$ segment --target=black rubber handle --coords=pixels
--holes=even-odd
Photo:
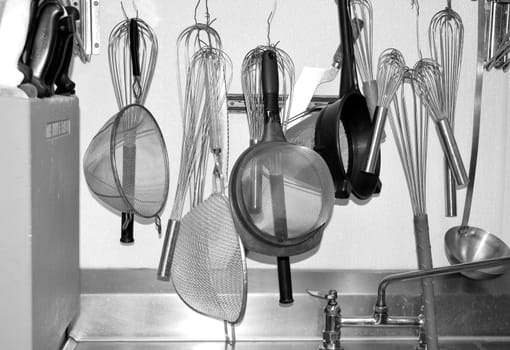
[[[289,257],[277,257],[278,277],[280,298],[279,301],[282,304],[290,304],[294,302],[293,298],[292,283],[290,265]]]
[[[134,219],[132,214],[126,212],[122,212],[121,227],[121,235],[120,242],[124,244],[133,244],[134,242]]]
[[[51,95],[51,88],[45,83],[45,76],[47,75],[52,57],[54,55],[58,28],[58,24],[60,17],[64,14],[64,9],[58,2],[49,0],[41,3],[38,13],[34,39],[29,58],[29,65],[32,70],[32,77],[31,82],[37,89],[38,93],[38,97],[46,97]]]
[[[280,174],[270,174],[269,177],[271,196],[272,208],[275,236],[279,242],[284,242],[288,240],[288,229],[286,209],[284,177]],[[278,277],[280,296],[280,304],[288,304],[293,303],[292,281],[289,257],[285,257],[279,256],[277,259]]]
[[[263,93],[264,103],[265,110],[277,114],[279,113],[278,95],[279,93],[278,65],[276,54],[273,50],[266,50],[262,56],[262,89]]]
[[[80,12],[75,8],[69,5],[66,10],[70,19],[68,24],[68,28],[71,34],[64,48],[63,57],[61,68],[58,73],[56,79],[56,87],[57,85],[56,93],[62,95],[67,95],[75,93],[75,83],[70,79],[69,75],[69,71],[72,60],[73,54],[74,36],[76,32],[76,23],[80,18]]]
[[[45,74],[44,81],[49,88],[52,95],[54,92],[54,85],[57,79],[61,74],[64,64],[67,48],[72,41],[73,35],[72,26],[74,23],[74,19],[69,16],[64,16],[59,19],[58,29],[56,37],[56,41],[53,55],[52,56],[47,73]]]
[[[131,60],[133,76],[138,77],[142,76],[140,70],[139,54],[139,43],[140,37],[138,23],[136,18],[131,18],[129,24],[129,28],[130,48]]]
[[[22,84],[26,83],[30,83],[32,76],[32,71],[28,64],[29,60],[29,57],[33,43],[37,21],[38,0],[32,0],[30,6],[30,14],[29,25],[27,33],[27,36],[23,52],[18,63],[18,69],[23,73],[24,77]]]
[[[354,89],[357,89],[354,55],[352,27],[349,12],[349,0],[338,0],[338,8],[339,20],[340,34],[342,46],[342,53],[343,57],[342,64],[342,69],[340,89],[340,97],[344,96],[345,94]]]

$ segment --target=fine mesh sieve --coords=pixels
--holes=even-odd
[[[144,106],[133,104],[125,107],[106,122],[93,139],[90,144],[84,156],[83,165],[86,181],[91,191],[103,202],[118,211],[132,213],[144,218],[155,218],[159,229],[159,213],[163,209],[168,193],[169,181],[168,158],[165,143],[158,124],[150,112]]]
[[[302,254],[318,246],[321,240],[323,231],[331,216],[334,203],[334,186],[328,167],[322,158],[315,152],[308,148],[288,143],[284,137],[279,115],[278,94],[278,61],[274,49],[267,48],[262,55],[262,85],[264,100],[265,116],[264,133],[261,141],[247,149],[237,160],[233,168],[229,187],[233,213],[236,224],[244,245],[248,250],[263,254],[277,257],[280,297],[280,303],[289,304],[293,302],[289,256]],[[261,205],[259,211],[252,210],[251,194],[256,176],[259,172],[261,180],[259,188]]]
[[[246,301],[246,267],[243,247],[235,228],[228,201],[222,193],[214,193],[207,199],[198,205],[182,218],[178,234],[173,235],[172,248],[171,280],[180,298],[190,307],[196,311],[205,315],[232,323],[236,323],[243,317]]]

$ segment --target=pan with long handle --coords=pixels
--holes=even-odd
[[[373,174],[363,172],[370,141],[372,125],[370,114],[365,97],[360,93],[356,78],[353,44],[352,28],[350,24],[349,5],[349,0],[338,0],[338,8],[343,59],[339,99],[326,106],[321,112],[318,118],[315,131],[315,149],[325,160],[331,172],[335,185],[336,198],[348,198],[351,193],[361,199],[367,199],[373,194],[380,191],[379,173],[380,169],[380,156],[379,154]]]

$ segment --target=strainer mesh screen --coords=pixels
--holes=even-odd
[[[171,268],[171,276],[175,289],[184,302],[196,311],[209,316],[235,324],[243,316],[246,294],[246,269],[243,249],[234,225],[228,202],[221,194],[213,194],[205,201],[196,207],[182,218],[175,243]]]
[[[281,143],[259,148],[258,152],[254,151],[246,165],[239,173],[241,180],[240,205],[245,206],[247,215],[244,219],[250,222],[266,235],[286,240],[287,239],[302,238],[324,225],[330,218],[334,202],[334,191],[329,170],[318,154],[311,150],[287,143]],[[258,189],[261,205],[259,210],[251,210],[250,206],[253,184],[254,172],[261,172],[261,181]],[[284,210],[279,212],[284,213],[284,217],[275,217],[275,206],[279,207],[283,206]],[[284,220],[286,227],[275,225],[276,220]]]
[[[144,217],[152,217],[158,214],[164,205],[168,192],[169,180],[168,161],[165,143],[157,123],[148,110],[138,105],[130,105],[123,109],[108,121],[93,139],[84,156],[84,172],[88,186],[95,195],[114,209],[124,212],[134,211],[137,215]]]

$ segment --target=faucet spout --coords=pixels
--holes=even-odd
[[[389,284],[400,281],[408,281],[449,275],[466,271],[475,270],[485,268],[495,267],[503,265],[510,264],[510,256],[503,257],[468,263],[465,263],[449,266],[440,267],[426,270],[420,270],[395,274],[387,276],[379,283],[377,300],[376,305],[376,309],[386,307],[386,290]]]

